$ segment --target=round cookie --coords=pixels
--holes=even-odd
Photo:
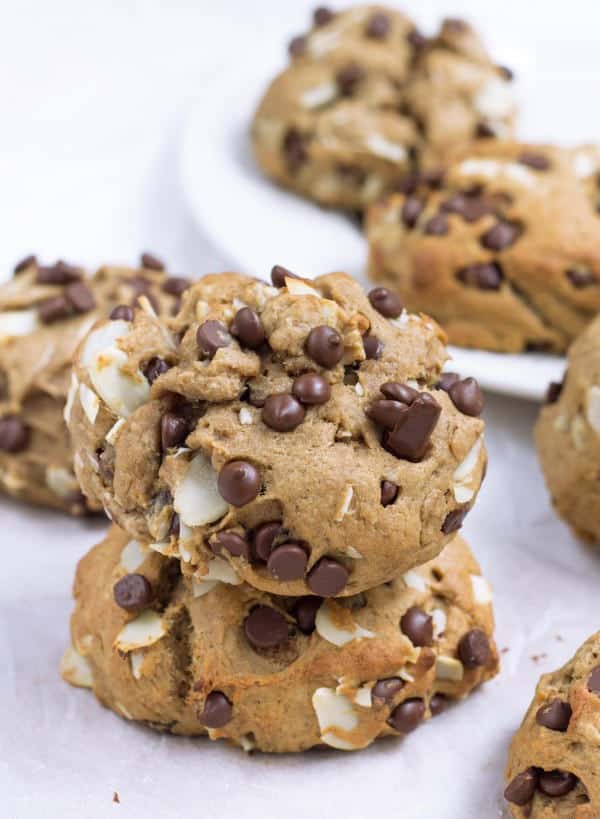
[[[0,286],[0,490],[34,504],[52,507],[77,515],[102,508],[100,504],[86,501],[80,490],[74,475],[69,437],[63,418],[71,377],[71,358],[81,339],[96,321],[117,305],[130,305],[143,293],[157,308],[168,312],[177,306],[184,279],[166,277],[160,261],[144,253],[145,268],[103,267],[91,277],[80,268],[60,261],[50,266],[39,265],[34,257],[29,257],[18,264],[12,279]],[[93,415],[96,405],[95,396],[84,391],[82,396],[87,412]]]
[[[270,84],[254,116],[251,133],[257,163],[274,181],[324,205],[359,211],[392,187],[410,185],[415,164],[435,168],[454,150],[485,134],[510,136],[515,110],[505,70],[493,65],[474,31],[462,20],[446,20],[437,36],[428,41],[404,14],[382,6],[370,5],[335,13],[322,8],[316,10],[311,31],[290,43],[291,64]]]
[[[79,400],[72,403],[69,426],[78,452],[77,475],[85,494],[102,501],[109,516],[133,536],[183,560],[184,571],[203,579],[215,554],[224,556],[243,580],[275,595],[350,595],[379,584],[435,556],[460,526],[480,487],[486,458],[482,440],[482,395],[475,380],[446,377],[439,383],[446,352],[438,326],[426,317],[407,314],[390,292],[378,288],[367,296],[351,277],[337,272],[308,282],[276,266],[272,275],[279,288],[235,273],[206,276],[184,293],[182,309],[173,321],[163,321],[138,309],[133,321],[103,321],[87,336],[75,360],[76,382],[98,398],[99,410],[92,420]],[[154,361],[165,371],[150,384],[145,374]]]
[[[598,463],[600,459],[600,319],[596,318],[569,349],[567,370],[562,384],[551,384],[547,394],[547,402],[541,411],[535,429],[535,435],[540,462],[555,510],[570,525],[577,536],[591,543],[600,543],[600,488],[598,484]]]
[[[71,621],[72,647],[66,652],[61,669],[66,681],[92,689],[101,702],[122,716],[176,734],[228,739],[244,748],[275,752],[299,751],[321,744],[349,751],[365,747],[380,735],[404,735],[497,673],[498,660],[492,635],[493,621],[490,589],[467,545],[457,536],[436,559],[382,586],[343,600],[273,597],[244,584],[230,585],[226,582],[199,585],[179,574],[179,563],[138,544],[113,525],[105,541],[93,549],[79,564],[75,586],[76,607]],[[227,582],[227,564],[217,557]]]
[[[519,729],[512,740],[508,758],[505,795],[514,819],[593,819],[600,815],[600,758],[598,752],[600,713],[600,631],[588,639],[578,650],[574,657],[559,670],[541,676],[532,702]]]
[[[439,321],[453,344],[507,352],[538,350],[562,352],[600,309],[600,217],[598,210],[600,151],[594,147],[567,149],[488,140],[477,145],[447,168],[441,188],[433,189],[426,179],[408,195],[396,194],[372,206],[367,217],[366,231],[370,247],[369,274],[373,280],[396,290],[410,309],[426,311]]]

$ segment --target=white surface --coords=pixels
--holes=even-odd
[[[529,404],[493,397],[488,404],[490,471],[481,497],[464,528],[495,588],[499,646],[509,647],[500,678],[403,741],[383,741],[356,755],[328,752],[278,758],[246,755],[219,744],[160,736],[118,718],[98,705],[89,693],[63,685],[56,670],[67,640],[71,585],[75,562],[100,537],[103,525],[69,520],[0,499],[0,539],[3,561],[0,577],[0,698],[3,716],[0,737],[0,815],[9,819],[177,819],[181,817],[265,819],[298,819],[327,815],[355,819],[393,815],[399,819],[494,819],[500,812],[501,775],[508,740],[529,701],[538,675],[566,660],[580,642],[596,628],[598,557],[577,544],[552,514],[535,459],[530,434],[536,410]],[[233,262],[198,233],[184,205],[175,170],[181,119],[233,66],[252,73],[251,59],[282,61],[281,39],[306,25],[308,3],[257,0],[253,3],[107,0],[101,5],[58,0],[49,3],[25,1],[0,7],[0,222],[2,229],[0,264],[6,267],[30,250],[92,264],[107,259],[131,261],[143,247],[164,255],[173,270],[203,272],[222,268]],[[527,117],[547,136],[552,122],[558,135],[582,139],[592,133],[597,111],[593,104],[599,57],[594,42],[600,21],[596,5],[586,2],[553,2],[422,2],[418,6],[426,23],[442,13],[470,10],[496,44],[495,53],[527,71],[528,87],[536,88]],[[278,234],[278,214],[251,207],[247,217],[268,243]],[[116,789],[122,802],[111,802]]]

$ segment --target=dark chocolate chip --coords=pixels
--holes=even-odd
[[[172,448],[180,446],[183,444],[189,432],[189,426],[187,418],[174,412],[166,412],[161,419],[161,442],[163,451]]]
[[[327,7],[319,6],[314,10],[313,17],[313,21],[315,26],[319,27],[327,24],[333,19],[335,15],[333,11]]]
[[[30,435],[29,429],[25,424],[18,416],[14,415],[6,415],[0,419],[0,451],[12,453],[17,453],[26,449],[29,443]]]
[[[381,12],[377,12],[372,14],[368,21],[365,29],[365,33],[368,37],[376,39],[385,39],[389,33],[391,26],[391,21],[388,15]]]
[[[477,417],[481,414],[484,404],[484,399],[483,394],[476,379],[471,377],[461,380],[455,381],[447,391],[453,403],[459,411],[468,416]]]
[[[377,336],[369,334],[363,337],[363,343],[366,359],[379,359],[383,352],[384,346],[381,340]]]
[[[173,536],[178,538],[180,533],[180,517],[178,513],[174,512],[172,516],[168,534],[169,536]]]
[[[201,724],[208,728],[215,729],[223,727],[231,720],[233,713],[232,705],[228,698],[221,691],[212,691],[208,695],[205,701],[203,709],[198,715],[198,719]]]
[[[154,357],[146,364],[143,370],[145,376],[150,384],[151,384],[161,375],[168,371],[172,367],[162,358],[158,357]]]
[[[445,534],[449,534],[460,529],[468,512],[468,507],[462,507],[451,511],[447,514],[440,530]]]
[[[283,138],[282,149],[283,155],[288,165],[290,172],[297,172],[307,159],[308,157],[305,138],[297,129],[292,127],[287,130]]]
[[[291,57],[296,58],[301,56],[305,53],[306,49],[306,36],[299,35],[292,38],[288,46],[288,52]]]
[[[408,733],[416,729],[424,718],[426,709],[423,700],[416,698],[410,698],[399,704],[392,712],[388,720],[388,724],[400,733]]]
[[[597,284],[598,282],[598,278],[591,270],[578,268],[571,268],[566,271],[566,275],[570,282],[576,289],[580,289]]]
[[[37,258],[34,254],[30,254],[19,261],[14,267],[13,272],[15,276],[32,266],[37,265]]]
[[[530,152],[523,152],[517,159],[518,162],[535,170],[544,171],[549,169],[551,164],[548,158],[541,154]]]
[[[411,387],[407,384],[399,382],[386,382],[380,386],[380,392],[387,398],[408,405],[412,404],[415,399],[420,395],[419,391]]]
[[[45,324],[49,324],[67,317],[71,314],[71,306],[64,295],[59,295],[46,299],[40,303],[38,309],[39,320]]]
[[[340,334],[332,327],[325,325],[320,325],[313,328],[308,335],[305,346],[307,355],[318,364],[323,367],[329,369],[335,367],[343,357],[344,353],[344,343]]]
[[[404,687],[405,683],[400,677],[391,677],[383,679],[377,681],[371,691],[371,696],[373,704],[383,703],[388,704],[392,701],[397,693]]]
[[[109,316],[110,320],[118,320],[133,321],[134,315],[134,311],[132,307],[128,305],[117,305],[111,312]]]
[[[239,507],[246,505],[257,497],[261,488],[261,477],[255,466],[243,460],[234,460],[225,465],[220,471],[218,477],[218,488],[221,495],[227,502],[234,506]]]
[[[390,400],[376,400],[365,409],[365,413],[371,420],[389,430],[393,430],[401,421],[401,417],[408,412],[408,406],[398,401]]]
[[[384,432],[383,444],[386,449],[397,457],[414,462],[420,461],[424,456],[441,412],[441,406],[427,393],[422,393],[412,403],[404,413],[398,417],[398,421],[393,430]]]
[[[256,349],[262,345],[265,340],[265,331],[260,317],[255,311],[248,307],[243,307],[235,315],[230,328],[232,335],[236,337],[243,345],[252,349]]]
[[[503,65],[498,65],[497,68],[498,71],[503,78],[504,79],[509,82],[513,80],[515,76],[515,74],[513,70],[507,66]]]
[[[463,664],[466,668],[471,669],[487,665],[491,657],[491,651],[489,641],[487,636],[483,630],[476,628],[467,632],[461,639],[458,645],[458,654]]]
[[[537,785],[539,776],[538,772],[534,767],[530,767],[513,778],[504,791],[504,796],[506,800],[519,806],[525,806],[533,799]]]
[[[262,524],[256,528],[253,537],[253,548],[254,556],[260,560],[267,562],[275,540],[282,530],[282,526],[281,521],[270,521]]]
[[[388,480],[383,480],[381,483],[381,488],[380,501],[382,506],[386,507],[394,503],[397,498],[399,491],[398,485]]]
[[[483,122],[479,122],[476,126],[475,131],[475,136],[480,139],[484,139],[495,138],[496,133],[493,127],[487,123]]]
[[[578,780],[576,776],[569,772],[557,769],[550,771],[541,771],[539,775],[538,784],[539,790],[549,796],[554,798],[563,796],[573,790],[577,784]]]
[[[587,688],[589,692],[600,696],[600,665],[594,668],[591,672],[588,678],[587,684]]]
[[[199,326],[196,335],[197,342],[202,351],[206,353],[210,356],[214,356],[218,349],[226,347],[230,345],[232,340],[231,336],[226,327],[223,323],[217,320],[208,320]]]
[[[300,277],[290,271],[286,268],[280,265],[274,265],[271,271],[271,280],[274,286],[278,288],[281,288],[285,286],[285,279],[288,278],[298,279]]]
[[[326,403],[330,399],[331,389],[329,382],[323,377],[315,373],[305,373],[294,380],[292,387],[292,393],[302,404],[315,405]]]
[[[430,700],[429,705],[430,712],[432,717],[436,716],[443,712],[448,707],[449,703],[448,697],[443,694],[437,693],[432,696]]]
[[[563,382],[550,382],[547,389],[545,399],[546,404],[551,404],[557,402],[562,392],[563,386]]]
[[[261,416],[264,423],[272,429],[279,432],[288,432],[293,430],[301,424],[305,417],[306,412],[303,406],[293,395],[285,393],[281,393],[268,396],[265,401]]]
[[[420,608],[416,606],[411,606],[403,615],[400,621],[400,627],[402,631],[416,647],[431,646],[433,642],[433,619]]]
[[[503,221],[499,221],[481,236],[481,243],[483,247],[493,251],[501,251],[511,246],[516,241],[520,234],[520,227],[510,222]]]
[[[145,576],[138,573],[131,573],[126,575],[116,582],[113,588],[114,599],[118,606],[128,611],[132,611],[137,610],[146,606],[151,602],[153,597],[152,586]]]
[[[336,82],[340,93],[344,96],[352,96],[358,85],[364,77],[364,72],[360,65],[356,63],[348,63],[339,70],[336,75]]]
[[[435,388],[444,390],[445,392],[449,392],[449,390],[453,384],[461,380],[459,374],[451,372],[446,372],[441,374],[439,381],[435,384]]]
[[[408,196],[410,196],[416,192],[421,181],[421,174],[417,171],[411,171],[393,184],[393,190]]]
[[[569,703],[558,698],[556,698],[543,705],[537,710],[535,719],[538,725],[554,731],[563,732],[567,730],[572,713],[572,709]]]
[[[383,316],[387,318],[397,318],[401,314],[403,306],[401,301],[397,294],[384,287],[378,287],[373,289],[367,294],[372,307],[376,310]]]
[[[289,632],[288,623],[282,614],[271,607],[264,605],[255,606],[244,621],[244,630],[247,638],[253,647],[262,649],[273,648],[280,645],[288,639]]]
[[[289,541],[276,547],[271,553],[267,562],[267,568],[276,579],[285,582],[301,579],[304,575],[308,559],[305,549],[297,543]]]
[[[446,235],[449,231],[449,225],[447,217],[444,213],[438,213],[429,219],[425,224],[423,230],[426,235],[441,236]]]
[[[180,297],[187,289],[190,286],[191,282],[189,278],[178,276],[170,276],[164,280],[160,288],[165,292],[176,297]]]
[[[340,563],[335,560],[326,557],[322,557],[310,571],[307,579],[307,583],[310,589],[316,594],[323,597],[329,597],[337,595],[343,590],[347,583],[348,579],[348,570]]]
[[[140,259],[141,267],[151,270],[161,271],[165,271],[165,265],[161,259],[154,255],[148,252],[142,252]]]
[[[37,283],[42,284],[48,284],[65,285],[77,281],[81,278],[81,269],[60,260],[51,266],[39,267],[37,272],[36,279]]]
[[[409,228],[414,228],[423,209],[423,202],[417,197],[413,196],[409,196],[404,203],[401,212],[402,221]]]
[[[427,37],[420,32],[417,28],[413,28],[407,35],[407,40],[412,47],[416,50],[422,49],[427,43]]]
[[[316,615],[322,603],[322,598],[308,595],[300,598],[292,608],[292,613],[295,618],[299,628],[303,633],[308,634],[312,633],[315,628]]]
[[[498,264],[493,263],[481,263],[473,264],[461,269],[457,274],[458,279],[464,284],[468,286],[472,286],[482,290],[491,290],[496,291],[500,289],[503,277],[502,270]]]
[[[65,288],[64,293],[68,301],[76,313],[85,313],[94,309],[96,305],[94,296],[90,288],[82,282],[77,281],[70,284]]]
[[[442,26],[444,30],[457,34],[466,32],[468,29],[468,24],[463,19],[459,18],[445,18],[443,21]]]
[[[475,222],[483,216],[487,214],[492,213],[494,209],[491,201],[479,195],[470,195],[458,192],[454,194],[442,203],[441,210],[450,213],[457,213],[466,221],[470,223]]]
[[[221,555],[224,550],[234,557],[243,557],[248,560],[250,556],[250,544],[242,537],[237,533],[233,531],[221,531],[209,543],[211,550],[217,555]]]

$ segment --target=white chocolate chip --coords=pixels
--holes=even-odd
[[[332,82],[327,82],[306,91],[301,95],[300,100],[301,104],[304,108],[311,109],[318,108],[328,104],[338,97],[338,88],[336,83]]]
[[[142,675],[142,666],[144,658],[144,652],[140,650],[134,650],[129,655],[129,660],[132,673],[135,679],[139,680]]]
[[[586,416],[589,424],[595,432],[600,433],[600,387],[596,385],[592,385],[587,391],[586,404]]]
[[[121,427],[125,425],[125,419],[119,418],[115,423],[108,432],[105,437],[105,440],[110,444],[114,446],[118,437],[118,433]]]
[[[347,732],[354,730],[358,724],[358,718],[350,701],[343,695],[337,694],[334,690],[323,687],[316,690],[313,695],[312,702],[320,728],[321,740],[326,744],[342,750],[353,750],[357,747],[347,740],[340,737],[335,733],[335,728]]]
[[[217,475],[211,464],[210,460],[202,453],[198,453],[190,462],[186,473],[175,490],[173,501],[173,506],[183,523],[191,527],[204,525],[216,521],[227,513],[229,506],[219,493],[217,485]]]
[[[116,638],[114,644],[116,649],[125,653],[151,645],[161,639],[166,633],[166,628],[164,623],[160,616],[153,610],[147,609],[130,621],[121,629]]]
[[[435,671],[437,680],[442,680],[459,681],[463,679],[464,673],[464,669],[462,664],[458,659],[443,655],[441,655],[436,658],[436,664]]]
[[[311,55],[315,57],[320,57],[327,53],[336,47],[338,43],[340,35],[340,31],[335,29],[330,29],[314,33],[310,36],[308,43],[308,49]]]
[[[399,677],[406,682],[410,683],[414,682],[414,676],[404,667],[395,672],[397,673],[394,675]]]
[[[357,395],[361,397],[364,396],[364,388],[360,382],[355,383],[355,391]]]
[[[125,706],[118,702],[115,703],[117,709],[121,714],[123,716],[127,719],[129,720],[133,720],[133,716],[131,714]]]
[[[100,401],[96,393],[84,384],[80,384],[79,389],[79,400],[86,416],[90,424],[94,424],[100,407]]]
[[[203,321],[209,313],[209,305],[206,301],[200,300],[196,303],[195,309],[196,319],[199,321]]]
[[[179,553],[182,560],[187,563],[190,563],[192,559],[192,554],[188,548],[181,542],[179,545]]]
[[[245,734],[240,737],[239,742],[240,747],[242,748],[244,752],[249,753],[256,748],[256,743],[250,734]]]
[[[590,154],[584,151],[579,151],[574,154],[572,162],[573,170],[577,178],[582,179],[587,178],[594,174],[598,168],[597,160]]]
[[[510,115],[515,106],[513,94],[511,89],[507,82],[497,78],[488,81],[484,87],[479,91],[475,98],[474,103],[476,109],[483,117],[491,119],[501,119]]]
[[[79,487],[75,477],[71,472],[63,467],[48,466],[46,470],[46,483],[49,489],[61,498],[66,498],[79,491]]]
[[[350,545],[345,547],[345,554],[349,557],[353,559],[363,559],[363,555],[354,547]]]
[[[434,640],[439,639],[446,629],[447,617],[444,610],[437,608],[431,611],[431,616],[433,623],[433,634]]]
[[[428,585],[426,581],[419,573],[414,570],[410,570],[403,574],[402,578],[406,586],[421,592],[426,592]]]
[[[63,412],[63,417],[66,424],[69,425],[73,405],[79,386],[79,382],[74,371],[71,375],[70,385],[66,401]]]
[[[570,429],[571,437],[576,449],[580,451],[584,449],[587,427],[582,415],[579,412],[571,421]]]
[[[316,613],[315,624],[317,633],[324,639],[337,646],[342,646],[354,640],[375,637],[374,633],[362,627],[353,620],[349,610],[342,607],[332,601],[325,600]]]
[[[492,590],[490,585],[485,578],[479,575],[471,575],[471,581],[474,601],[479,604],[488,604],[492,602],[493,598]]]
[[[38,318],[36,309],[25,309],[23,310],[4,311],[0,312],[0,342],[12,337],[26,335],[30,334],[38,328]]]
[[[371,690],[374,684],[370,683],[367,683],[362,686],[356,690],[354,697],[354,703],[361,706],[361,707],[370,708],[372,707],[372,697]]]
[[[455,470],[453,474],[453,491],[456,501],[460,503],[465,503],[472,499],[476,487],[472,485],[475,470],[479,460],[480,451],[482,446],[483,436],[479,436],[475,443],[471,448],[464,459]]]
[[[366,141],[368,147],[375,155],[394,162],[400,162],[406,159],[407,153],[405,146],[388,140],[379,134],[372,134]]]
[[[247,407],[242,407],[239,411],[239,418],[240,424],[245,425],[251,425],[253,422],[253,416],[251,411]]]
[[[555,419],[553,423],[553,427],[556,431],[561,432],[567,432],[569,428],[569,421],[567,417],[563,415],[558,415]]]
[[[157,318],[157,314],[152,304],[146,295],[140,295],[137,300],[138,304],[143,311],[152,318]]]
[[[286,277],[285,280],[286,287],[289,293],[293,295],[308,295],[315,296],[319,298],[322,298],[320,293],[301,279]]]
[[[352,485],[347,484],[344,490],[342,497],[335,514],[334,519],[337,522],[341,522],[345,516],[349,512],[354,492]]]
[[[79,653],[72,645],[66,649],[61,660],[60,667],[60,673],[65,680],[74,686],[88,688],[92,688],[93,684],[93,677],[91,668],[86,658]]]
[[[194,597],[199,597],[203,596],[213,589],[217,584],[222,583],[233,585],[240,585],[243,581],[237,574],[233,568],[225,559],[218,557],[214,557],[209,561],[207,574],[201,575],[195,575],[192,579],[192,592]]]
[[[120,561],[120,566],[125,569],[128,573],[136,572],[146,559],[148,552],[148,547],[142,545],[136,540],[131,540],[126,545],[121,552]],[[153,548],[151,543],[150,548]]]
[[[409,326],[411,317],[407,311],[403,309],[399,317],[395,318],[389,320],[392,325],[398,329],[404,330]]]
[[[489,159],[469,159],[463,161],[459,167],[459,173],[466,175],[473,175],[488,178],[494,178],[503,175],[515,182],[526,187],[535,187],[537,180],[533,173],[526,167],[518,163]]]

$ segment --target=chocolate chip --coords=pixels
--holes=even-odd
[[[168,371],[172,367],[163,358],[157,357],[153,357],[146,365],[143,370],[145,376],[150,384],[151,384],[161,375]]]
[[[520,163],[536,170],[543,171],[550,169],[550,161],[544,155],[531,152],[524,152],[516,159]]]
[[[495,130],[488,123],[482,122],[478,122],[475,129],[475,134],[476,138],[483,139],[495,138],[496,134]]]
[[[494,209],[490,200],[476,194],[459,193],[454,194],[442,203],[440,209],[449,213],[457,213],[466,221],[471,223],[476,221],[486,214],[492,213]]]
[[[306,411],[300,402],[292,395],[285,393],[280,393],[267,396],[261,414],[263,422],[272,429],[279,432],[288,432],[293,430],[301,424],[305,417]]]
[[[13,273],[15,276],[32,266],[37,265],[37,258],[34,254],[30,254],[22,259],[14,266]]]
[[[168,535],[170,536],[179,537],[180,531],[180,517],[178,513],[174,512],[172,516],[171,521],[169,528]]]
[[[380,392],[387,398],[408,405],[412,404],[415,399],[420,395],[419,391],[411,387],[407,384],[398,382],[386,382],[380,386]]]
[[[381,483],[381,490],[380,501],[382,506],[386,507],[394,503],[399,493],[399,488],[397,484],[387,480],[383,480]]]
[[[177,276],[171,276],[164,280],[161,286],[162,291],[179,298],[187,289],[191,283],[189,278]]]
[[[496,67],[502,78],[509,82],[513,80],[515,76],[515,74],[513,70],[507,66],[503,65],[499,65]]]
[[[282,526],[281,521],[272,521],[261,524],[255,531],[253,538],[253,552],[258,559],[266,562],[272,550],[273,546],[275,540],[282,530]]]
[[[228,347],[231,343],[232,339],[225,325],[221,322],[217,320],[208,320],[199,326],[196,335],[197,343],[200,348],[211,357],[215,355],[218,349]]]
[[[591,270],[578,268],[571,268],[566,271],[566,275],[573,286],[577,289],[581,289],[598,283],[598,278]]]
[[[304,575],[308,559],[306,551],[297,543],[290,541],[277,546],[271,553],[267,562],[267,568],[276,579],[284,582],[296,580],[302,578]]]
[[[46,284],[65,285],[77,281],[81,278],[81,270],[61,260],[59,260],[56,264],[51,266],[39,267],[36,276],[36,282],[40,284]]]
[[[421,182],[421,174],[417,171],[411,171],[402,178],[393,183],[392,189],[407,196],[410,196],[416,192]]]
[[[336,75],[336,82],[340,93],[344,96],[352,96],[358,85],[364,77],[364,72],[360,65],[356,63],[349,63],[341,68]]]
[[[188,421],[184,416],[171,412],[166,412],[161,419],[161,442],[163,451],[176,447],[181,446],[184,442],[189,432],[189,426]]]
[[[493,251],[501,251],[511,246],[520,235],[520,227],[510,222],[498,221],[495,225],[485,232],[481,238],[481,243],[483,247]]]
[[[234,557],[243,557],[248,560],[250,556],[250,544],[242,537],[237,533],[233,531],[221,531],[216,535],[214,539],[209,542],[210,547],[214,554],[221,555],[224,550]]]
[[[383,352],[384,346],[381,340],[377,336],[369,334],[363,337],[363,343],[366,359],[379,359]]]
[[[376,310],[383,316],[387,318],[397,318],[401,314],[403,306],[401,301],[397,294],[384,287],[378,287],[373,289],[367,294],[372,307]]]
[[[310,571],[307,579],[307,583],[310,589],[316,594],[323,597],[329,597],[337,595],[343,590],[347,583],[349,574],[347,569],[340,563],[332,559],[323,556]]]
[[[417,28],[413,28],[407,35],[406,39],[412,47],[416,50],[420,50],[427,44],[427,40],[426,36],[421,33]]]
[[[365,29],[365,33],[368,37],[376,39],[383,39],[387,37],[391,27],[391,21],[388,15],[377,11],[376,13],[372,14],[368,21]]]
[[[17,453],[26,449],[29,443],[30,435],[29,429],[25,424],[18,416],[14,415],[6,415],[0,419],[0,451],[12,453]]]
[[[401,216],[403,223],[410,229],[414,228],[423,209],[423,202],[417,197],[413,196],[409,196],[404,203],[402,207]]]
[[[524,806],[530,802],[534,796],[538,781],[538,772],[534,767],[530,767],[513,778],[504,791],[504,796],[506,800],[519,806]]]
[[[449,226],[447,216],[443,212],[435,215],[427,221],[423,229],[424,233],[427,235],[442,236],[447,234],[449,230]]]
[[[458,654],[463,664],[466,668],[471,669],[487,665],[491,656],[491,651],[489,641],[487,636],[483,630],[476,628],[466,633],[461,639],[458,645]]]
[[[154,255],[148,252],[143,252],[140,257],[141,267],[152,270],[159,271],[165,271],[165,265],[161,259]]]
[[[462,507],[451,511],[447,514],[440,530],[445,534],[449,534],[456,531],[461,528],[468,511],[468,507]]]
[[[261,477],[255,466],[243,460],[234,460],[225,465],[220,471],[218,477],[218,488],[221,495],[227,502],[234,506],[239,507],[246,505],[257,497],[261,488]]]
[[[301,56],[305,53],[306,49],[306,36],[299,35],[292,38],[288,46],[288,52],[290,56],[296,58]]]
[[[335,16],[334,12],[327,7],[321,6],[315,9],[313,16],[314,25],[319,27],[325,25],[331,21]]]
[[[459,374],[451,372],[446,372],[441,374],[439,381],[435,384],[435,388],[443,390],[448,393],[453,384],[461,380]]]
[[[448,393],[454,405],[459,411],[468,416],[477,417],[481,414],[484,404],[484,397],[477,381],[474,378],[470,377],[465,379],[456,381],[448,388]]]
[[[433,620],[427,613],[417,606],[412,606],[403,615],[400,621],[400,627],[402,631],[416,647],[431,646],[433,642]]]
[[[462,283],[468,286],[472,286],[484,290],[491,290],[496,291],[500,289],[503,277],[502,270],[498,264],[493,263],[479,263],[470,265],[458,271],[457,276]]]
[[[233,712],[232,704],[226,696],[221,691],[211,691],[206,698],[203,709],[198,715],[198,719],[201,724],[208,728],[214,729],[223,727],[231,720]]]
[[[377,704],[377,701],[387,704],[391,702],[399,691],[404,687],[405,683],[401,678],[394,677],[382,679],[377,681],[371,690],[371,696],[373,704]]]
[[[549,796],[554,798],[563,796],[573,790],[577,784],[578,780],[576,776],[569,772],[557,769],[550,771],[543,771],[539,773],[538,786],[539,790]]]
[[[416,729],[424,717],[426,708],[423,700],[416,698],[410,698],[399,704],[392,712],[388,720],[388,724],[400,733],[408,733]]]
[[[320,325],[313,328],[308,335],[305,346],[307,355],[318,364],[323,367],[329,369],[333,368],[343,358],[344,352],[344,343],[340,334],[332,327],[325,325]]]
[[[400,423],[401,417],[409,411],[407,405],[398,401],[390,400],[376,400],[365,409],[365,413],[371,420],[389,430],[393,430],[396,425]]]
[[[587,684],[587,688],[589,692],[600,696],[600,665],[594,668],[590,674],[588,678]]]
[[[114,599],[118,606],[128,611],[132,611],[137,610],[146,606],[151,602],[153,597],[152,586],[145,576],[138,573],[131,573],[126,575],[116,582],[113,588]]]
[[[96,305],[96,301],[92,292],[88,286],[82,282],[73,282],[66,287],[64,293],[68,301],[77,313],[85,313],[94,309]]]
[[[134,315],[134,311],[132,307],[127,305],[117,305],[111,312],[109,316],[110,320],[118,320],[133,321]]]
[[[256,349],[262,345],[265,340],[265,331],[260,317],[255,311],[248,307],[243,307],[235,315],[230,328],[232,335],[239,339],[241,344],[252,349]]]
[[[444,30],[454,33],[463,33],[468,30],[468,25],[463,19],[457,18],[445,18],[442,25]]]
[[[432,717],[436,716],[443,712],[448,707],[449,703],[448,697],[439,693],[437,693],[432,696],[430,700],[429,705],[430,712]]]
[[[39,320],[46,324],[49,324],[67,317],[71,314],[71,306],[63,294],[46,299],[39,304],[38,310]]]
[[[247,638],[253,647],[262,649],[273,648],[280,645],[288,639],[289,631],[288,624],[283,615],[271,607],[264,605],[255,606],[244,621],[244,630]]]
[[[304,596],[297,601],[292,608],[292,613],[295,618],[299,628],[303,633],[308,634],[312,633],[315,628],[316,615],[322,603],[322,598],[315,596]]]
[[[306,145],[306,141],[302,134],[295,128],[289,128],[284,135],[282,146],[283,155],[288,165],[289,169],[292,173],[298,171],[307,159],[308,155]]]
[[[572,713],[572,709],[569,703],[557,698],[543,705],[537,710],[535,719],[538,725],[554,731],[563,732],[567,730]]]
[[[293,273],[286,268],[280,265],[274,265],[271,271],[271,281],[276,288],[281,288],[285,286],[285,279],[290,278],[297,279],[301,277]]]
[[[550,382],[547,389],[545,397],[545,404],[552,404],[557,402],[562,392],[563,386],[563,382]]]
[[[398,420],[393,430],[384,432],[383,446],[396,457],[415,462],[422,460],[429,444],[431,436],[439,419],[441,407],[427,392],[419,395],[402,415],[398,415]]]
[[[302,404],[315,405],[326,403],[330,399],[331,389],[329,382],[323,377],[315,373],[305,373],[294,380],[292,387],[292,393]]]

